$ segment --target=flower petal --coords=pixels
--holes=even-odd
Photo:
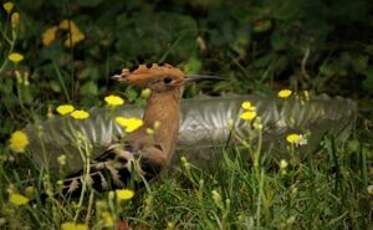
[[[17,206],[21,206],[27,204],[29,202],[29,198],[26,197],[20,194],[16,193],[12,193],[11,195],[10,193],[9,201],[13,204]]]
[[[83,110],[77,110],[73,111],[70,115],[75,119],[78,120],[82,120],[87,119],[90,115],[89,113]]]
[[[122,189],[114,191],[116,192],[117,201],[123,201],[132,199],[135,193],[134,192],[134,191],[127,189]]]
[[[27,135],[25,132],[21,131],[16,131],[12,133],[10,138],[9,141],[10,142],[9,146],[11,150],[17,153],[21,153],[25,151],[26,146],[29,144],[29,140]]]
[[[290,95],[291,97],[292,91],[289,89],[283,89],[278,92],[278,97],[283,98],[284,98],[284,99],[289,97]]]
[[[61,105],[56,108],[56,111],[61,115],[65,115],[70,113],[74,111],[74,109],[75,109],[73,105],[67,104],[63,104],[65,105]]]
[[[118,106],[123,105],[125,101],[121,97],[113,95],[110,95],[104,98],[104,99],[107,104],[111,106]]]
[[[8,59],[12,62],[16,64],[20,62],[24,59],[24,56],[21,54],[17,52],[12,52],[14,53],[10,53],[8,56]]]

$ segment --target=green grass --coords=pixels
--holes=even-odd
[[[39,190],[30,197],[36,198],[47,189],[56,189],[55,179],[47,173],[31,174],[16,162],[2,162],[0,172],[1,191],[0,196],[1,211],[0,226],[5,229],[19,229],[26,226],[30,229],[44,229],[59,228],[62,222],[73,221],[75,216],[78,223],[86,223],[93,229],[103,229],[101,213],[108,211],[116,218],[127,219],[131,225],[146,227],[150,229],[306,229],[367,229],[371,222],[371,197],[367,191],[367,186],[372,183],[368,170],[369,169],[367,159],[372,159],[372,151],[369,145],[350,146],[352,142],[334,144],[332,138],[326,138],[320,150],[307,158],[293,162],[283,171],[270,160],[263,161],[259,159],[260,164],[255,166],[241,157],[248,153],[251,160],[258,156],[247,149],[238,150],[233,147],[222,151],[223,158],[213,166],[206,168],[197,168],[187,161],[181,161],[178,170],[165,172],[157,179],[149,184],[149,187],[138,190],[134,198],[119,205],[111,199],[108,193],[97,194],[89,189],[82,206],[77,207],[78,200],[63,201],[49,198],[45,204],[28,205],[16,207],[8,202],[8,191],[12,190],[24,194],[26,187],[32,185]],[[295,154],[301,154],[296,148]]]

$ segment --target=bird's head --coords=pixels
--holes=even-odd
[[[201,80],[217,80],[217,79],[221,80],[222,79],[214,76],[198,75],[187,76],[184,72],[179,69],[168,64],[159,65],[157,64],[150,65],[140,65],[136,68],[132,70],[128,69],[123,69],[121,74],[113,76],[113,79],[133,85],[140,86],[140,87],[149,88],[153,91],[158,92],[163,92],[176,89],[181,87],[185,84],[189,82],[193,82]]]

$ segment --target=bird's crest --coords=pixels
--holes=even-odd
[[[146,85],[147,83],[157,81],[157,80],[166,76],[171,76],[176,80],[183,81],[185,77],[184,72],[177,68],[169,64],[164,64],[160,65],[156,64],[149,64],[145,65],[143,64],[131,69],[125,68],[122,70],[121,74],[113,76],[114,79],[136,85]]]

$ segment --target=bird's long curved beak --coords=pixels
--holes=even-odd
[[[224,78],[218,76],[206,75],[187,75],[185,79],[184,78],[184,83],[196,82],[206,80],[224,80]]]
[[[122,74],[118,74],[111,76],[111,79],[117,81],[122,82],[126,82],[127,80],[128,79],[124,78]]]

